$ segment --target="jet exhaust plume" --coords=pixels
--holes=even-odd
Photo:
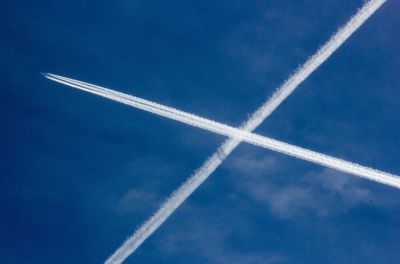
[[[68,79],[57,75],[49,74],[46,77],[57,82],[107,98],[155,114],[183,123],[219,134],[225,136],[235,138],[239,140],[297,158],[308,161],[331,168],[347,173],[398,188],[400,188],[400,177],[381,171],[363,166],[327,155],[286,143],[267,137],[256,134],[208,119],[170,107],[166,106],[133,96],[110,90],[106,88]]]

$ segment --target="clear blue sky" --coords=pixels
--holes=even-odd
[[[329,0],[319,1],[146,1],[142,0],[90,1],[38,1],[2,0],[0,6],[0,263],[101,263],[217,148],[224,138],[54,83],[43,78],[39,72],[51,72],[119,90],[236,126],[240,125],[283,81],[357,11],[364,1]],[[400,191],[243,143],[194,195],[129,259],[126,263],[277,263],[396,263],[400,258]],[[284,141],[400,175],[400,20],[399,16],[400,0],[390,0],[291,96],[255,132]]]

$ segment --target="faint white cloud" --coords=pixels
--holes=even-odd
[[[240,177],[235,182],[240,190],[255,201],[264,205],[276,216],[280,218],[289,218],[311,208],[315,209],[316,205],[313,192],[308,188],[304,186],[297,186],[291,184],[287,186],[280,186],[272,183],[271,177],[267,177],[278,171],[284,169],[282,165],[282,160],[277,159],[275,155],[254,156],[253,154],[247,153],[243,155],[237,156],[229,163],[228,167],[235,175]]]
[[[285,263],[287,258],[279,254],[263,249],[262,252],[258,251],[249,251],[243,252],[232,246],[232,233],[237,232],[241,229],[243,219],[226,211],[218,220],[214,216],[206,217],[210,212],[218,209],[203,208],[191,205],[186,208],[185,216],[191,218],[176,226],[172,227],[172,232],[170,231],[167,235],[163,237],[159,244],[159,248],[163,251],[169,254],[182,254],[193,253],[200,258],[201,263],[224,264],[246,263],[257,264],[272,264]],[[206,216],[203,218],[190,217],[194,215],[198,215],[200,210],[202,215]]]
[[[160,197],[160,193],[162,193],[164,188],[162,179],[165,179],[167,176],[176,174],[177,168],[160,158],[143,156],[130,162],[126,167],[120,181],[129,186],[125,187],[129,190],[116,197],[113,203],[113,209],[116,214],[129,214],[133,213],[138,214],[148,213],[151,211],[156,209],[161,203],[165,197]]]
[[[326,196],[335,196],[335,202],[339,202],[343,206],[349,208],[358,204],[363,203],[367,203],[369,200],[374,199],[372,194],[370,190],[364,187],[361,183],[362,180],[346,174],[329,169],[324,169],[323,171],[315,175],[308,176],[305,180],[306,182],[314,186],[317,190],[319,185],[321,190],[322,189]]]
[[[296,216],[303,215],[311,210],[315,211],[320,215],[326,214],[325,210],[315,198],[315,194],[312,189],[302,186],[288,185],[290,186],[280,186],[263,181],[255,180],[256,181],[248,180],[246,183],[241,185],[244,189],[244,192],[256,202],[266,205],[267,207],[273,215],[279,218],[290,218]]]
[[[275,188],[269,197],[265,200],[268,204],[272,212],[276,215],[280,217],[287,218],[291,217],[295,215],[302,214],[306,210],[311,208],[316,210],[316,206],[313,200],[313,193],[307,189],[295,186],[290,186],[279,190]]]
[[[118,213],[122,214],[129,213],[135,213],[147,211],[150,208],[154,207],[161,202],[159,198],[153,190],[153,192],[144,190],[136,189],[129,189],[123,196],[119,201],[115,209]]]
[[[370,204],[371,201],[375,201],[374,205],[377,205],[378,198],[367,188],[362,184],[362,180],[346,174],[329,169],[320,170],[309,173],[300,171],[292,178],[293,171],[285,175],[285,168],[284,163],[291,160],[285,161],[278,160],[271,156],[255,157],[250,154],[235,157],[228,167],[235,176],[235,183],[237,189],[255,202],[259,203],[265,206],[275,217],[288,219],[294,217],[305,217],[310,216],[325,217],[329,217],[333,215],[344,213],[361,204]],[[278,179],[274,175],[279,172],[283,174],[285,178]],[[296,179],[294,182],[288,179]]]
[[[238,157],[236,156],[231,159],[225,167],[226,167],[232,171],[256,176],[259,175],[263,175],[267,172],[275,171],[275,170],[279,169],[280,165],[279,160],[275,156],[269,155],[263,155],[258,157],[254,155],[250,154],[245,154],[247,155],[242,155]]]

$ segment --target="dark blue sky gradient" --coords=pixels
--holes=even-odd
[[[225,138],[47,81],[39,72],[49,72],[105,86],[233,125],[238,126],[304,61],[356,12],[364,1],[294,1],[126,1],[18,1],[2,0],[0,5],[0,134],[2,139],[0,165],[0,263],[101,263],[217,148]],[[400,242],[400,191],[243,143],[212,176],[126,263],[396,263],[400,257],[398,249]],[[292,94],[255,132],[284,141],[400,175],[400,118],[400,53],[399,0],[390,0],[325,63]]]

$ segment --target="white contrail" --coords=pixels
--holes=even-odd
[[[230,138],[224,142],[212,156],[207,159],[205,163],[188,178],[177,190],[172,193],[153,216],[152,216],[107,259],[106,264],[121,263],[141,245],[198,187],[214,172],[225,159],[238,145],[241,141],[236,138]],[[338,30],[324,46],[301,67],[282,85],[264,105],[259,108],[241,128],[247,131],[252,131],[266,118],[274,111],[277,106],[285,100],[304,79],[305,79],[317,68],[355,31],[386,1],[369,1],[359,10],[343,28]]]
[[[76,81],[52,74],[47,74],[46,77],[57,82],[107,98],[140,109],[165,117],[187,124],[213,132],[222,135],[235,138],[262,147],[318,164],[361,177],[398,188],[400,188],[400,177],[381,171],[366,167],[340,159],[289,144],[267,137],[259,135],[214,121],[189,113],[133,96],[114,91],[82,82]]]
[[[208,177],[236,147],[242,141],[237,138],[231,138],[224,142],[214,154],[182,185],[169,197],[155,214],[148,220],[120,247],[116,251],[112,256],[106,260],[106,263],[121,263],[131,254],[160,226],[187,197],[205,181]],[[243,124],[241,128],[247,131],[252,131],[283,101],[293,92],[295,88],[317,68],[355,31],[386,1],[369,1],[356,13],[344,27],[340,29],[321,48],[280,87],[266,103],[255,112],[247,122]]]

